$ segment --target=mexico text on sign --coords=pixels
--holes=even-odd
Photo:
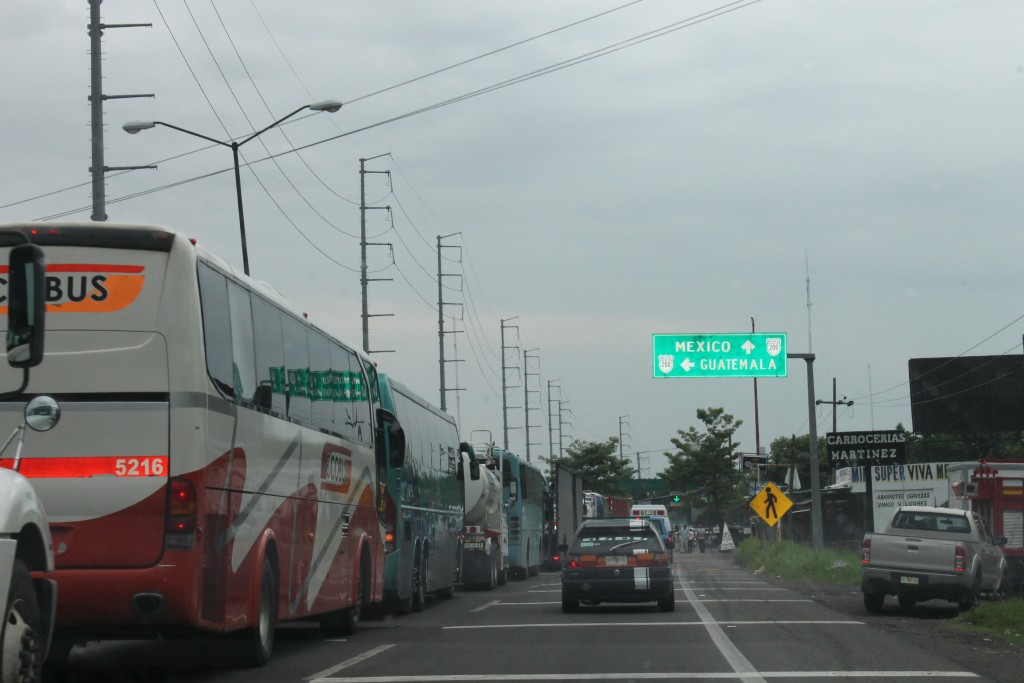
[[[653,334],[653,378],[684,377],[712,378],[725,377],[753,378],[758,377],[785,377],[787,373],[787,346],[785,333],[699,333],[695,334]]]

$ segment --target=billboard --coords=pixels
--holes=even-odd
[[[921,435],[944,434],[987,433],[1024,430],[1024,356],[1018,355],[909,359],[909,377],[913,431]]]

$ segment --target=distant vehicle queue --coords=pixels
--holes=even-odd
[[[401,613],[423,609],[427,596],[450,597],[458,584],[490,589],[509,580],[535,575],[556,553],[554,495],[539,467],[493,445],[461,442],[454,419],[377,369],[367,356],[312,322],[301,308],[266,285],[253,281],[182,233],[154,226],[101,223],[29,223],[3,226],[45,249],[47,357],[33,374],[33,392],[62,396],[63,429],[34,436],[21,453],[21,473],[31,481],[47,511],[54,552],[54,568],[35,575],[58,584],[55,625],[49,665],[58,670],[76,644],[97,640],[228,635],[241,661],[256,667],[270,660],[278,622],[314,620],[327,633],[353,634],[365,609],[376,605]],[[16,428],[28,397],[22,394],[0,400],[0,430]]]

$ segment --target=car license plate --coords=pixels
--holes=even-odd
[[[918,585],[920,581],[919,577],[913,576],[900,576],[900,583],[906,585]]]
[[[480,550],[484,549],[484,541],[468,541],[464,543],[464,548],[468,550]]]
[[[627,558],[624,556],[606,556],[605,561],[605,566],[627,566]]]

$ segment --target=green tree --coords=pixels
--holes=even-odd
[[[631,479],[636,472],[627,460],[620,460],[618,456],[618,437],[611,437],[605,442],[593,442],[575,439],[566,449],[566,455],[543,458],[549,465],[549,473],[553,484],[556,468],[561,466],[582,477],[584,488],[607,495],[623,495],[622,481]]]
[[[725,512],[732,514],[743,494],[739,486],[742,480],[742,474],[737,468],[737,460],[740,456],[739,443],[733,441],[733,436],[742,423],[720,408],[697,409],[697,417],[703,424],[703,431],[692,426],[686,431],[678,430],[679,438],[672,438],[671,442],[678,449],[676,453],[666,453],[669,463],[668,468],[658,476],[666,479],[673,490],[697,491],[709,507],[709,512],[705,521],[715,525],[722,523]]]

